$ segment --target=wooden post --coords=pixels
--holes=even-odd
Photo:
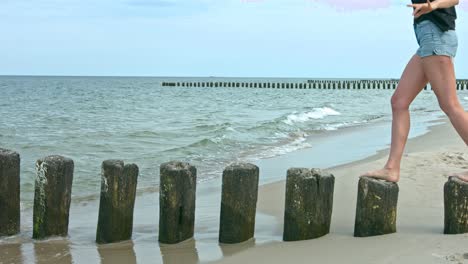
[[[72,160],[62,156],[54,155],[39,159],[36,163],[36,172],[33,217],[33,239],[41,239],[53,236],[65,236],[68,234],[69,212],[71,198],[74,164]]]
[[[323,236],[329,233],[330,227],[333,203],[334,181],[334,175],[326,173],[318,169],[296,168],[290,168],[287,172],[285,209],[284,220],[284,226],[283,241],[289,241],[306,240]]]
[[[259,174],[259,169],[256,165],[248,163],[233,163],[224,169],[222,183],[222,193],[220,221],[219,242],[224,243],[239,243],[251,239],[254,235],[256,208],[258,192]]]
[[[18,153],[10,150],[0,148],[0,236],[7,236],[14,235],[20,232],[20,157]]]
[[[358,185],[358,191],[354,235],[356,237],[363,237],[387,234],[396,232],[396,226],[397,204],[399,188],[396,183],[389,182],[367,177],[360,177]]]
[[[444,209],[445,213],[444,226],[444,234],[455,234],[468,233],[468,182],[465,182],[456,177],[451,176],[445,184],[444,187]]]
[[[177,161],[170,161],[160,165],[160,209],[159,232],[159,242],[169,244],[175,244],[193,237],[194,231],[195,209],[196,181],[196,168],[188,163]]]
[[[124,165],[124,162],[120,160],[107,160],[102,163],[101,172],[101,189],[99,211],[96,239],[96,243],[111,243],[131,239],[133,226],[133,215],[139,169],[136,164],[130,164]]]

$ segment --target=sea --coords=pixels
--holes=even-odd
[[[319,141],[332,137],[346,136],[347,131],[354,131],[375,126],[384,126],[386,133],[381,136],[364,137],[366,141],[376,142],[376,146],[385,146],[390,141],[391,110],[390,99],[394,90],[363,89],[359,90],[248,88],[240,87],[174,87],[162,86],[162,82],[273,82],[304,83],[314,79],[300,78],[183,77],[59,77],[37,76],[0,76],[0,147],[13,150],[19,153],[21,158],[21,210],[31,210],[33,203],[35,176],[35,161],[49,155],[62,155],[73,159],[75,167],[71,201],[99,200],[101,164],[106,159],[122,159],[126,163],[136,163],[140,171],[137,188],[139,193],[157,191],[159,180],[159,167],[161,163],[174,160],[184,161],[196,166],[198,183],[220,178],[223,170],[229,163],[238,161],[253,162],[316,146]],[[444,116],[432,91],[426,90],[420,93],[411,106],[411,138],[426,133],[429,126]],[[463,105],[468,110],[468,90],[457,92]],[[347,148],[345,143],[335,152],[349,152],[353,157],[353,148]]]

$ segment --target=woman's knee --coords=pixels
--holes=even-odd
[[[396,111],[408,110],[411,102],[407,99],[401,96],[395,95],[393,95],[391,99],[391,105],[393,110]]]
[[[441,109],[447,116],[451,116],[456,115],[460,113],[464,113],[464,110],[460,103],[456,100],[449,100],[451,101],[443,102],[439,101],[439,105]]]

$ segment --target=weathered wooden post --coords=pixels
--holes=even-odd
[[[444,234],[455,234],[468,233],[468,182],[465,182],[458,178],[453,176],[451,176],[445,184],[444,187],[444,209],[445,213],[444,222]]]
[[[33,239],[41,239],[53,236],[65,236],[68,234],[69,212],[71,197],[72,186],[74,165],[73,160],[59,155],[52,155],[36,161],[36,173],[33,218]]]
[[[222,193],[219,236],[219,242],[224,243],[239,243],[251,239],[254,235],[256,208],[258,192],[259,174],[259,169],[256,165],[248,163],[233,163],[225,168],[223,172],[222,187]]]
[[[290,168],[287,172],[284,223],[283,241],[290,241],[305,240],[323,236],[329,233],[330,227],[333,203],[334,183],[334,175],[326,173],[318,169],[296,168]]]
[[[380,180],[368,177],[361,177],[359,180],[355,223],[354,234],[355,237],[363,237],[387,234],[396,232],[396,226],[397,204],[399,188],[396,183]]]
[[[170,161],[160,165],[160,209],[159,232],[159,242],[169,244],[174,244],[193,237],[194,231],[195,209],[196,181],[196,168],[188,163],[177,161]]]
[[[98,222],[96,236],[96,242],[101,244],[106,243],[111,243],[131,239],[133,226],[133,215],[139,169],[136,164],[130,164],[124,165],[124,162],[120,160],[107,160],[102,163],[101,172],[101,189]]]
[[[8,236],[16,234],[20,232],[20,158],[19,154],[13,151],[1,148],[0,149],[0,236]]]

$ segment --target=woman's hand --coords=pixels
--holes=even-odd
[[[436,4],[437,3],[431,3],[430,0],[427,0],[427,3],[421,4],[410,4],[406,6],[411,7],[413,7],[414,8],[413,15],[415,18],[421,17],[420,16],[431,12],[436,9],[437,9]]]

